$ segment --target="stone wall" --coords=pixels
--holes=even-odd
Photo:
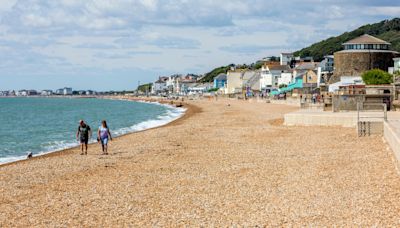
[[[365,100],[365,96],[363,95],[334,95],[332,98],[332,108],[333,112],[346,111],[357,111],[357,104],[359,103],[363,103]]]

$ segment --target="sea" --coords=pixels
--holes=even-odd
[[[78,123],[81,119],[88,123],[93,132],[91,142],[95,142],[97,130],[100,125],[102,120],[106,120],[113,136],[118,136],[164,125],[178,118],[185,113],[185,109],[157,103],[139,102],[123,100],[119,100],[88,98],[48,98],[26,97],[19,97],[15,98],[0,98],[0,164],[25,159],[27,154],[31,152],[36,156],[69,148],[79,145],[76,139],[76,132],[78,127]]]

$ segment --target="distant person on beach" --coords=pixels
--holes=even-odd
[[[103,154],[107,155],[108,153],[108,140],[111,140],[112,142],[112,137],[108,127],[107,124],[106,120],[103,120],[101,125],[98,130],[98,140],[101,144],[102,146],[102,150]]]
[[[77,140],[79,140],[81,145],[81,155],[87,155],[88,145],[89,138],[91,137],[91,130],[90,126],[86,124],[83,120],[80,120],[79,123],[78,129],[76,135]]]

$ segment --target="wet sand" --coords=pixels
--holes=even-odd
[[[255,226],[285,226],[296,225],[319,226],[326,225],[349,226],[400,226],[400,178],[394,165],[392,153],[380,136],[358,138],[354,129],[335,127],[287,127],[282,125],[283,114],[297,109],[293,107],[262,103],[221,99],[217,101],[189,101],[188,115],[166,126],[120,137],[110,143],[110,156],[100,155],[100,145],[90,145],[88,156],[80,156],[77,148],[24,162],[19,162],[0,167],[0,227],[57,226],[228,226],[236,225]]]

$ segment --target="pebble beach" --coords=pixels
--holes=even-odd
[[[203,100],[185,101],[187,113],[181,118],[165,126],[119,137],[112,141],[109,148],[110,156],[101,155],[100,146],[96,144],[90,145],[88,156],[81,156],[77,148],[67,150],[32,159],[0,166],[0,227],[159,227],[204,226],[208,227],[245,226],[380,226],[400,227],[400,176],[395,164],[394,156],[381,136],[357,137],[355,129],[338,127],[289,127],[283,125],[283,114],[297,110],[296,107],[261,102],[221,99],[217,100]]]

